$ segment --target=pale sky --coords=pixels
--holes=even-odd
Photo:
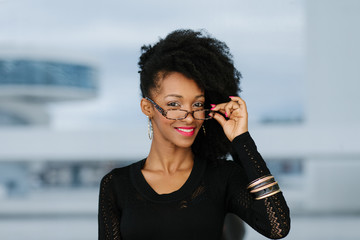
[[[215,37],[227,43],[234,57],[235,64],[243,76],[241,87],[244,91],[240,94],[247,101],[250,120],[257,121],[264,117],[280,118],[301,116],[303,111],[305,17],[303,0],[233,0],[215,1],[211,0],[155,1],[140,0],[130,1],[108,0],[103,1],[81,0],[72,1],[66,0],[59,1],[33,0],[1,0],[0,5],[0,49],[13,49],[17,51],[29,50],[47,55],[59,55],[71,58],[75,56],[95,62],[99,72],[100,90],[98,98],[81,102],[60,103],[49,107],[54,127],[63,129],[89,127],[93,128],[114,127],[130,120],[134,124],[147,124],[139,109],[139,80],[137,64],[141,45],[155,42],[161,37],[178,28],[205,29]]]

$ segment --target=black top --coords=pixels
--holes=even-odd
[[[167,240],[217,240],[221,239],[223,224],[226,213],[231,212],[236,214],[256,230],[265,236],[273,239],[285,237],[289,231],[290,225],[289,210],[281,192],[261,200],[254,200],[247,188],[248,183],[270,173],[248,131],[233,140],[232,144],[236,154],[233,161],[220,161],[215,165],[209,160],[195,158],[193,168],[189,177],[181,188],[169,194],[157,194],[146,181],[141,171],[146,159],[140,161],[126,167],[114,169],[101,180],[99,207],[99,239],[142,240],[146,239]]]

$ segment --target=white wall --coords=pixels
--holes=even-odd
[[[327,133],[321,136],[312,136],[310,140],[314,146],[322,147],[328,143],[328,150],[324,153],[307,157],[306,162],[306,176],[305,207],[312,212],[339,212],[358,213],[360,209],[357,175],[360,171],[360,153],[355,149],[360,149],[359,131],[360,125],[360,29],[360,0],[307,0],[307,80],[306,125],[312,129],[326,129]],[[344,150],[339,154],[333,151],[334,148]]]
[[[356,0],[307,0],[307,63],[307,100],[306,113],[307,123],[313,125],[320,125],[327,124],[334,128],[343,128],[348,126],[348,124],[360,124],[360,45],[360,1]]]

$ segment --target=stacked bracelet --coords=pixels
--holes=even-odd
[[[274,179],[275,178],[271,175],[267,175],[253,181],[249,184],[247,188],[250,189],[250,193],[254,194],[255,195],[255,199],[258,200],[271,196],[277,193],[281,192],[281,191],[278,184]]]

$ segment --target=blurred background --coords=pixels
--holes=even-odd
[[[346,240],[358,239],[360,234],[360,197],[357,177],[360,172],[360,95],[358,91],[360,84],[360,0],[227,0],[171,1],[151,0],[116,1],[112,0],[98,1],[0,0],[0,240],[41,239],[70,240],[97,239],[97,218],[98,188],[101,177],[114,167],[123,166],[146,157],[150,144],[147,135],[147,120],[139,109],[140,96],[137,64],[141,45],[154,43],[161,37],[178,28],[205,29],[215,37],[227,43],[234,57],[235,64],[243,75],[241,96],[247,101],[251,133],[268,165],[280,183],[291,210],[292,218],[292,229],[287,239]],[[247,226],[245,240],[266,239]]]

